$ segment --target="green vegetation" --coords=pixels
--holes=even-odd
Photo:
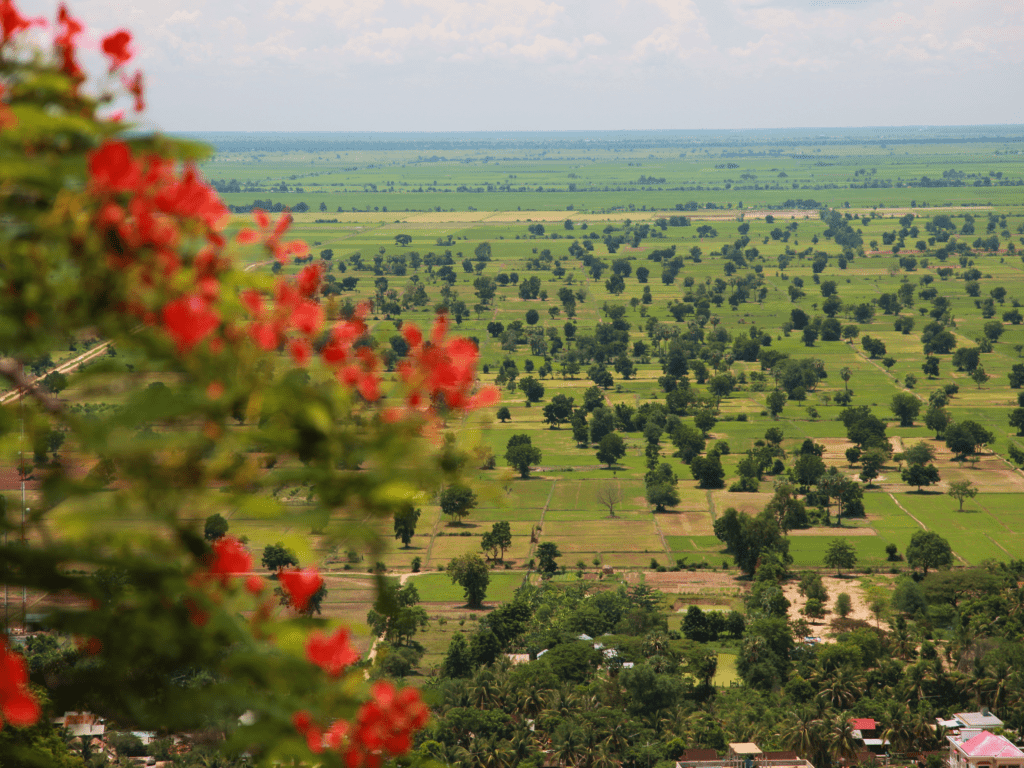
[[[992,684],[1021,664],[1017,553],[1024,539],[1021,431],[1024,336],[1022,276],[1024,160],[995,138],[955,144],[929,133],[916,143],[869,142],[853,131],[850,140],[681,144],[669,140],[625,145],[449,148],[417,147],[227,147],[203,167],[235,207],[299,205],[293,230],[312,247],[310,256],[254,269],[292,273],[313,259],[326,270],[321,305],[332,320],[370,298],[376,351],[392,372],[409,352],[405,323],[427,326],[438,308],[479,347],[483,382],[502,390],[483,428],[447,418],[439,470],[465,474],[412,501],[392,522],[397,548],[365,562],[341,549],[315,553],[335,580],[321,606],[327,616],[364,619],[378,643],[373,676],[400,677],[436,688],[437,716],[419,753],[452,764],[613,764],[649,768],[690,748],[754,739],[765,749],[797,749],[822,767],[849,756],[843,729],[849,715],[876,717],[900,753],[940,746],[927,726],[936,715],[988,702],[1015,728],[1024,725],[1019,683]],[[244,509],[203,532],[246,536],[272,570],[299,561],[280,531]],[[102,407],[71,376],[45,385],[82,411]],[[404,586],[387,580],[382,599],[368,617],[368,572],[415,573]],[[47,433],[32,445],[40,466],[65,449]],[[305,488],[282,487],[274,495],[304,510]],[[801,642],[812,631],[834,640],[815,648]],[[532,661],[512,668],[505,653],[528,654]]]

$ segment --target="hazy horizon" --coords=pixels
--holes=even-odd
[[[1015,125],[1024,122],[1024,45],[1024,4],[1017,0],[630,0],[362,0],[177,0],[126,7],[120,0],[78,0],[70,9],[93,30],[92,47],[102,34],[124,26],[133,32],[148,85],[147,126],[174,132],[248,131],[443,132],[608,130],[743,130],[809,126],[820,127]],[[21,0],[21,8],[30,15],[52,15],[56,4],[47,0]]]

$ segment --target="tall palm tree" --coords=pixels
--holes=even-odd
[[[805,759],[814,753],[816,744],[815,731],[820,728],[820,722],[813,711],[806,707],[800,707],[790,712],[780,726],[780,734],[783,744]]]
[[[486,763],[491,757],[492,752],[490,743],[486,739],[478,738],[473,738],[467,746],[463,747],[458,747],[456,751],[457,761],[464,768],[486,768]]]
[[[575,723],[567,723],[564,727],[560,727],[554,736],[552,741],[553,751],[551,756],[559,766],[575,767],[580,756],[583,739],[582,734]]]
[[[846,708],[850,707],[859,697],[860,692],[864,690],[864,681],[863,676],[854,674],[848,667],[841,667],[828,675],[822,675],[823,679],[819,689],[818,698],[835,707]]]
[[[910,726],[912,715],[908,705],[891,699],[886,704],[879,724],[880,736],[883,742],[888,741],[892,751],[903,753],[909,751],[913,736]]]
[[[937,734],[932,728],[929,718],[922,712],[918,712],[914,714],[909,723],[909,729],[913,740],[912,743],[914,748],[918,751],[925,751],[930,749],[934,749],[937,745]]]
[[[828,748],[833,760],[852,760],[857,757],[858,749],[857,742],[853,732],[854,730],[851,720],[847,712],[839,712],[832,721],[830,731],[828,735]]]
[[[916,642],[907,626],[903,621],[898,623],[891,636],[892,647],[896,654],[901,660],[908,661],[912,660],[916,654]]]
[[[986,668],[985,673],[985,690],[988,705],[994,709],[999,709],[1004,701],[1008,691],[1013,670],[1006,662],[998,662]]]
[[[545,695],[543,690],[536,686],[529,686],[518,698],[516,704],[516,709],[519,714],[529,718],[536,718],[545,707]]]
[[[590,768],[617,768],[621,763],[613,757],[613,749],[606,739],[594,752],[591,759]]]
[[[925,663],[919,663],[908,666],[905,672],[904,679],[901,684],[906,694],[906,698],[919,701],[926,696],[926,688],[931,679],[932,673],[931,666]]]

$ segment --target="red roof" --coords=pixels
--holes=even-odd
[[[1024,753],[1004,737],[993,734],[987,731],[982,732],[958,746],[970,757],[996,757],[1005,758],[1024,757]]]
[[[875,720],[867,718],[854,718],[850,721],[853,728],[862,731],[872,731],[876,729],[877,725]]]

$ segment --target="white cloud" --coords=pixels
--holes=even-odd
[[[959,114],[1002,116],[1002,122],[1020,122],[1024,79],[1014,76],[1024,62],[1024,2],[1020,0],[164,0],[125,5],[123,0],[75,0],[73,10],[94,30],[132,29],[142,65],[154,86],[153,109],[170,96],[174,106],[165,119],[175,125],[222,114],[222,127],[253,128],[295,118],[295,128],[310,129],[308,119],[281,116],[303,114],[302,103],[315,104],[330,128],[371,129],[385,108],[360,110],[356,118],[342,106],[356,101],[369,104],[398,85],[410,89],[411,114],[431,127],[476,128],[444,104],[487,102],[469,115],[493,127],[619,127],[623,117],[648,126],[877,124],[902,121],[950,120],[948,93],[959,93]],[[560,103],[566,93],[623,92],[654,81],[668,92],[688,92],[693,99],[651,99],[643,111],[517,110],[508,106],[527,93],[539,105]],[[264,81],[295,108],[261,116],[244,100]],[[794,98],[782,112],[775,84],[796,83],[815,99]],[[17,0],[25,14],[52,16],[55,0]],[[870,98],[854,99],[838,83],[880,83]],[[915,100],[897,95],[893,74],[915,85]],[[323,105],[325,88],[337,104]],[[698,96],[706,109],[688,108]]]
[[[694,0],[649,0],[650,4],[656,7],[666,19],[649,34],[632,45],[632,59],[643,59],[655,54],[672,56],[685,59],[705,51],[705,47],[711,42],[710,37]]]
[[[164,21],[164,24],[189,23],[195,22],[202,16],[201,11],[197,10],[192,11],[176,10]]]
[[[536,61],[543,61],[550,58],[558,58],[571,59],[576,57],[583,44],[578,40],[566,41],[541,35],[537,35],[529,45],[520,44],[510,47],[509,52],[513,55]]]

